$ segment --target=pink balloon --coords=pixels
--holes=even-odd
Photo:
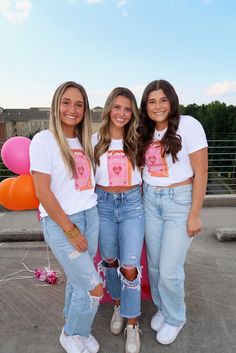
[[[30,163],[29,156],[29,148],[31,141],[29,138],[24,137],[20,136],[16,136],[9,139],[4,143],[2,147],[1,154],[2,160],[6,167],[14,173],[20,175],[25,174],[29,174]]]

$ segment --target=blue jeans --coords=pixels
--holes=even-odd
[[[76,250],[66,237],[62,229],[49,217],[45,217],[41,219],[41,225],[45,240],[51,249],[58,262],[64,270],[67,280],[65,299],[64,315],[66,319],[65,328],[65,332],[69,335],[75,335],[88,336],[91,330],[91,326],[99,305],[99,298],[90,295],[89,291],[95,288],[102,280],[96,271],[92,258],[95,256],[97,249],[99,221],[98,217],[97,206],[93,208],[68,216],[73,223],[77,225],[80,230],[85,236],[88,242],[88,250],[84,252],[80,252]]]
[[[186,309],[184,299],[185,295],[184,290],[184,282],[185,278],[184,265],[188,249],[192,240],[187,234],[186,227],[188,217],[192,201],[192,185],[188,185],[171,188],[158,188],[144,183],[143,190],[143,198],[145,214],[145,222],[146,226],[145,233],[145,238],[147,251],[148,269],[149,279],[152,297],[154,303],[165,317],[168,324],[175,326],[186,323]]]
[[[141,287],[140,260],[144,236],[144,215],[141,197],[141,191],[138,185],[137,187],[122,193],[114,193],[106,192],[101,189],[97,188],[96,191],[98,198],[98,209],[100,221],[99,242],[100,253],[103,259],[102,264],[105,273],[107,288],[112,298],[120,300],[120,315],[129,318],[135,318],[141,314]],[[132,282],[125,278],[121,272],[123,267],[137,268],[137,276]],[[118,259],[120,267],[116,268],[107,267],[107,259]]]

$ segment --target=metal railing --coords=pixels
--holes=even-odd
[[[12,177],[17,175],[14,174],[5,167],[4,163],[0,160],[0,182],[7,178]]]
[[[207,194],[236,194],[236,136],[222,139],[208,139],[208,144],[209,150],[208,157],[209,155],[209,160],[208,181]]]
[[[227,138],[221,139],[208,139],[209,151],[209,162],[208,179],[207,194],[209,195],[232,194],[236,194],[236,135],[235,138],[230,137],[228,140]],[[0,160],[0,182],[6,178],[12,176],[16,176],[6,168]]]

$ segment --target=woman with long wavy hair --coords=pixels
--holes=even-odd
[[[96,271],[93,260],[97,250],[99,222],[97,208],[97,198],[95,192],[95,182],[93,172],[93,151],[91,143],[91,128],[89,104],[85,89],[80,84],[70,81],[59,86],[53,96],[50,113],[49,130],[44,130],[35,135],[30,146],[30,167],[33,177],[37,196],[40,202],[39,208],[42,228],[45,239],[65,273],[67,280],[64,311],[65,323],[59,339],[62,346],[67,353],[96,353],[100,349],[97,341],[91,334],[91,326],[99,305],[99,301],[103,295],[102,280]]]
[[[140,353],[140,343],[138,319],[141,313],[141,289],[140,260],[144,235],[144,218],[140,187],[141,179],[140,170],[135,166],[136,151],[138,140],[137,128],[138,112],[136,101],[132,92],[126,88],[117,87],[110,93],[105,104],[102,117],[102,123],[99,133],[93,136],[95,167],[96,192],[98,197],[98,209],[100,221],[99,240],[100,252],[103,260],[100,265],[105,274],[107,288],[114,302],[114,310],[110,325],[110,330],[116,336],[123,330],[123,318],[127,318],[128,322],[125,330],[127,334],[126,345],[126,353]]]
[[[207,140],[201,124],[193,117],[180,115],[178,97],[172,85],[164,80],[156,80],[148,84],[143,93],[141,103],[139,128],[140,136],[137,157],[137,165],[143,169],[143,196],[145,216],[145,239],[147,251],[148,269],[152,298],[157,310],[151,321],[151,328],[157,332],[156,339],[162,344],[170,344],[175,340],[186,321],[184,295],[184,265],[187,252],[193,237],[201,231],[202,226],[200,218],[200,212],[204,199],[207,183]]]

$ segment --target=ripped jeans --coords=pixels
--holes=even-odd
[[[45,240],[51,249],[54,255],[64,271],[67,279],[65,298],[64,315],[66,319],[64,330],[69,335],[75,335],[88,336],[91,330],[91,326],[97,311],[100,297],[95,297],[90,295],[89,291],[95,288],[102,280],[96,271],[92,258],[95,256],[97,250],[98,234],[98,228],[99,224],[97,206],[93,208],[68,216],[73,223],[77,225],[81,232],[85,235],[88,242],[88,251],[80,252],[76,250],[66,237],[62,229],[49,217],[45,217],[41,219],[41,225]]]
[[[144,236],[144,214],[141,196],[141,191],[139,185],[137,187],[122,193],[116,193],[106,192],[102,189],[96,188],[96,192],[98,197],[98,209],[100,222],[99,233],[99,246],[101,255],[103,260],[100,266],[103,270],[105,274],[106,286],[113,300],[120,300],[120,315],[127,318],[134,318],[141,315],[141,285],[140,260]],[[121,274],[122,268],[137,268],[137,277],[131,282]],[[112,267],[108,267],[107,260],[118,260],[119,264],[118,268]]]

